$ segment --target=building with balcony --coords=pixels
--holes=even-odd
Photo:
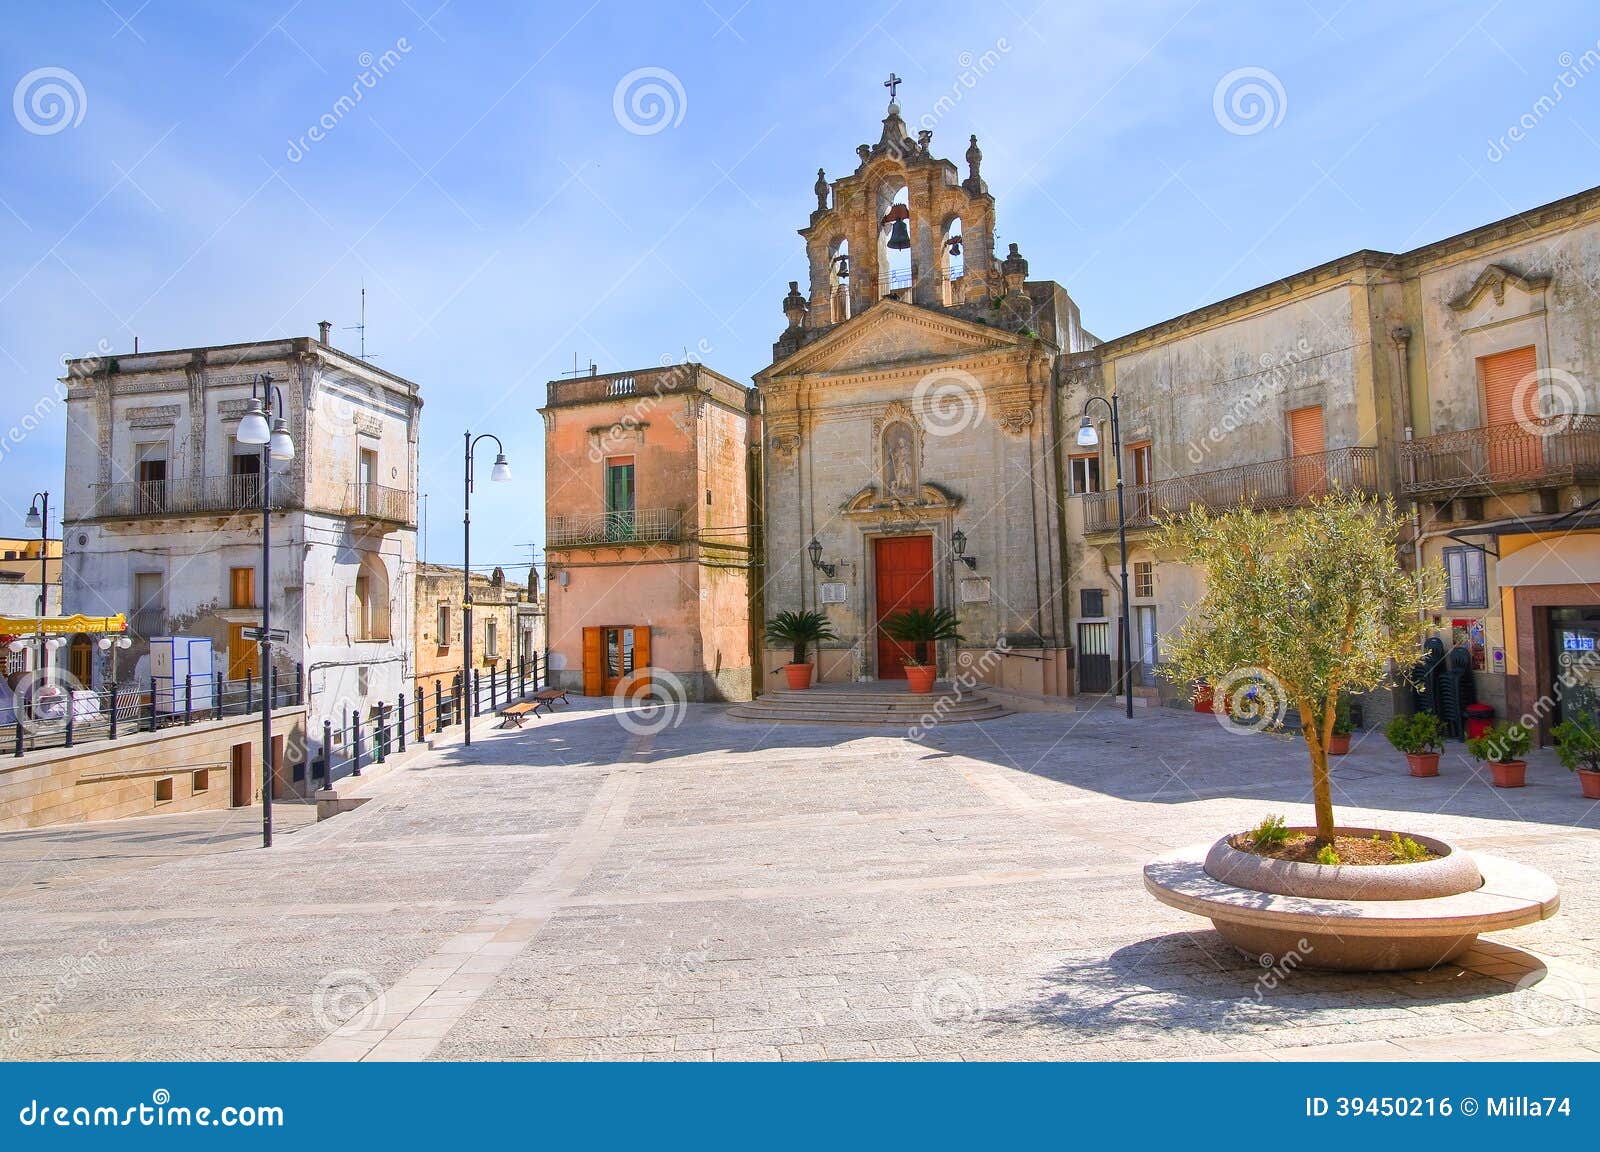
[[[1198,503],[1216,512],[1242,506],[1267,511],[1291,508],[1316,493],[1337,489],[1391,495],[1414,512],[1404,562],[1444,568],[1448,577],[1447,608],[1432,622],[1444,646],[1463,648],[1473,664],[1476,695],[1504,716],[1533,715],[1543,729],[1561,716],[1561,681],[1572,680],[1566,704],[1600,696],[1600,672],[1580,657],[1600,639],[1600,403],[1600,311],[1591,286],[1600,280],[1600,188],[1404,253],[1361,251],[1118,338],[1074,358],[1062,388],[1062,409],[1077,414],[1090,396],[1116,396],[1120,407],[1130,564],[1129,604],[1121,604],[1114,467],[1104,405],[1091,410],[1101,434],[1098,448],[1060,447],[1070,560],[1068,585],[1081,692],[1113,691],[1125,672],[1145,694],[1176,700],[1187,690],[1160,677],[1162,641],[1201,593],[1201,575],[1154,552],[1149,539],[1158,521]],[[1379,719],[1396,702],[1388,693],[1366,700],[1368,719]],[[1132,651],[1120,651],[1118,623],[1128,614]]]
[[[0,537],[0,616],[27,616],[40,614],[41,586],[45,600],[42,611],[46,615],[60,614],[61,605],[61,566],[62,542],[57,536],[43,540],[36,535],[31,537]]]
[[[259,680],[258,647],[244,632],[260,622],[263,597],[271,597],[272,624],[288,631],[288,641],[273,648],[280,677],[303,665],[310,730],[393,701],[413,682],[409,664],[416,543],[417,446],[422,402],[417,385],[331,346],[324,323],[320,336],[69,360],[66,375],[68,427],[64,500],[64,600],[69,613],[126,613],[135,647],[119,654],[118,678],[146,676],[148,639],[163,635],[206,636],[213,642],[219,676]],[[261,576],[263,455],[234,438],[255,382],[265,375],[282,391],[284,414],[296,447],[293,460],[271,472],[271,586]],[[112,675],[106,657],[95,655],[92,676],[98,684]]]
[[[693,361],[666,367],[550,381],[544,408],[546,478],[547,640],[552,682],[591,696],[638,692],[667,673],[678,683],[666,687],[697,700],[749,699],[751,692],[752,641],[750,609],[756,534],[751,491],[751,447],[759,444],[759,419],[749,410],[749,391],[744,386]]]
[[[526,668],[530,681],[536,671],[535,659],[543,660],[544,634],[544,607],[538,595],[537,571],[531,571],[527,585],[509,581],[502,569],[472,573],[473,666],[485,682],[494,668],[503,674],[509,664],[514,673]],[[426,563],[418,565],[415,585],[413,682],[431,695],[436,679],[448,693],[454,677],[463,670],[463,579],[460,567]]]

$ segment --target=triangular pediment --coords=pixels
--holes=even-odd
[[[926,364],[1031,347],[1032,338],[949,316],[936,311],[885,299],[759,374],[763,378],[821,373],[846,374]]]
[[[1451,308],[1458,312],[1469,313],[1478,310],[1487,297],[1491,297],[1496,308],[1504,306],[1508,287],[1529,301],[1539,298],[1552,279],[1547,275],[1523,276],[1503,265],[1490,263],[1479,274],[1467,289],[1449,301]]]

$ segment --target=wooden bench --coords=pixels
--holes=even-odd
[[[538,706],[542,706],[553,711],[553,705],[558,702],[565,704],[569,702],[566,688],[547,687],[534,693],[532,699]]]
[[[501,727],[522,727],[526,718],[530,713],[535,715],[542,702],[534,701],[523,701],[508,706],[502,709],[499,714],[502,719]]]

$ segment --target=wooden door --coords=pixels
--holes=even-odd
[[[638,642],[640,630],[627,626],[616,626],[603,628],[603,676],[601,690],[604,695],[613,695],[625,679],[629,679],[638,665]]]
[[[584,627],[583,632],[583,694],[587,696],[599,696],[603,694],[604,667],[604,629],[599,627]]]
[[[887,617],[905,609],[935,607],[932,564],[932,536],[881,537],[874,541],[876,622],[880,625]],[[904,660],[915,655],[914,646],[889,639],[879,626],[877,633],[877,676],[881,679],[905,679]],[[929,651],[928,658],[933,659],[934,653]]]
[[[243,681],[247,674],[259,681],[259,648],[256,642],[247,640],[242,634],[246,625],[234,623],[228,626],[228,680]]]
[[[1128,449],[1130,459],[1131,488],[1125,490],[1126,513],[1129,523],[1141,523],[1149,521],[1156,513],[1152,499],[1152,444],[1147,441],[1130,445]]]
[[[1529,346],[1481,358],[1478,362],[1483,394],[1484,424],[1488,430],[1487,463],[1490,476],[1500,479],[1539,475],[1542,471],[1542,441],[1532,430],[1537,427],[1539,390],[1537,379],[1525,384],[1537,371],[1536,348]]]
[[[93,644],[89,639],[79,636],[72,640],[68,651],[70,675],[83,687],[89,687],[92,682],[92,664]]]
[[[1298,500],[1325,490],[1327,483],[1323,455],[1326,451],[1324,413],[1321,404],[1292,410],[1287,415],[1290,444],[1292,493]]]
[[[231,749],[230,794],[230,806],[235,807],[248,806],[252,800],[251,777],[251,747],[249,743],[234,744]]]

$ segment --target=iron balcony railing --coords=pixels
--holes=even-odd
[[[1303,504],[1309,497],[1337,490],[1374,493],[1378,490],[1377,449],[1370,447],[1352,447],[1169,479],[1125,489],[1127,526],[1147,529],[1168,516],[1181,515],[1197,504],[1214,513],[1243,507],[1262,511],[1291,508]],[[1086,533],[1116,531],[1118,521],[1115,489],[1083,496]]]
[[[196,514],[244,512],[258,508],[260,501],[260,477],[251,474],[115,483],[95,486],[94,516],[98,518],[175,516]],[[275,504],[280,507],[297,498],[285,492],[286,485],[278,484],[272,494]]]
[[[1407,493],[1461,493],[1561,485],[1600,478],[1600,416],[1578,415],[1468,429],[1419,439],[1402,445],[1403,483]]]
[[[682,540],[684,516],[682,510],[658,508],[608,512],[591,515],[568,515],[552,517],[547,526],[547,546],[554,548],[617,543],[646,543]]]
[[[353,483],[348,486],[343,514],[352,517],[405,525],[414,524],[410,494],[405,490],[375,484]]]

